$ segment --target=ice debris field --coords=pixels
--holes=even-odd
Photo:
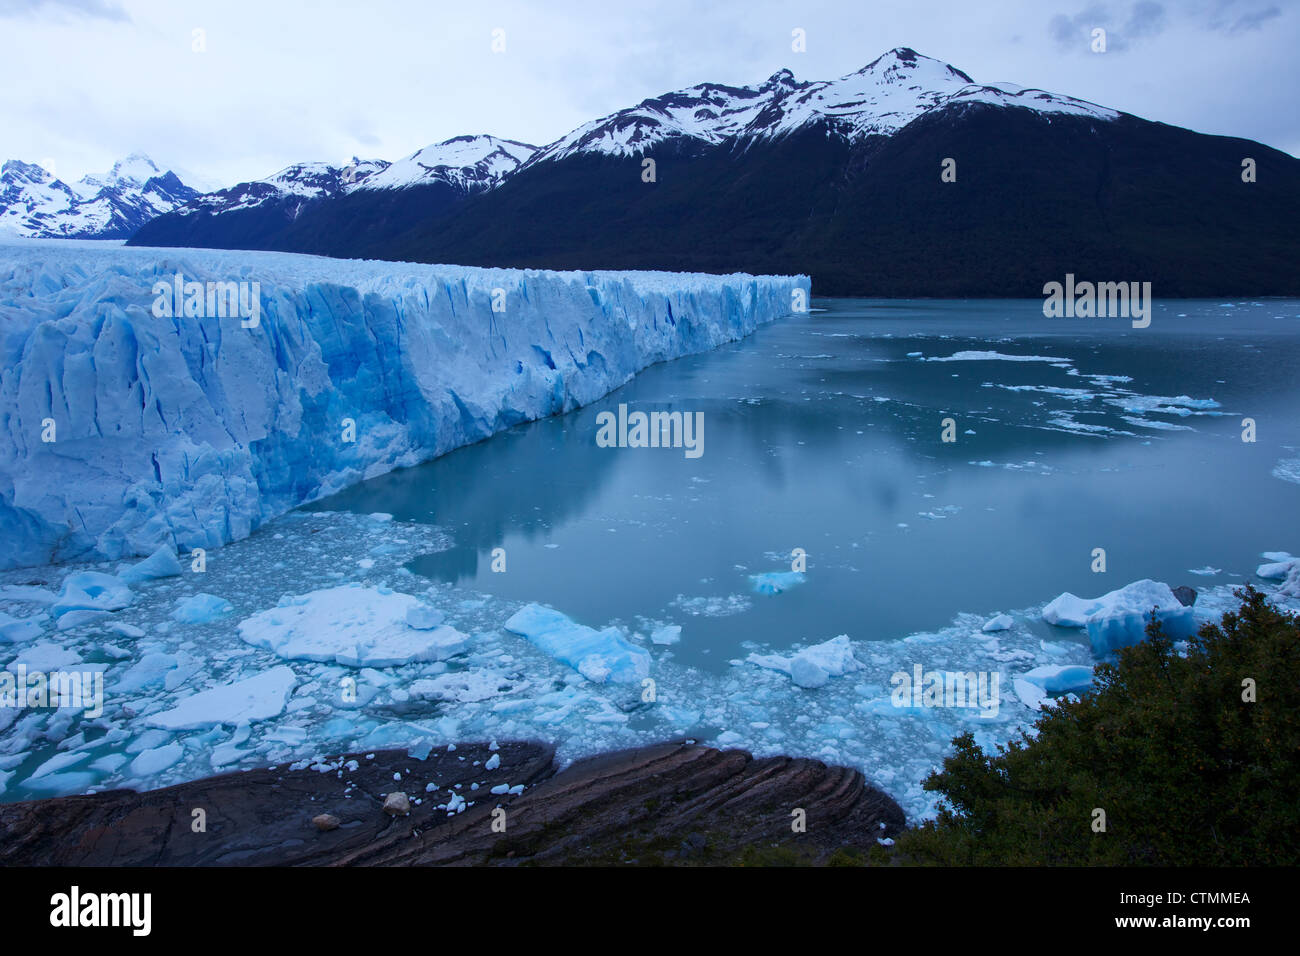
[[[764,754],[803,755],[859,768],[917,819],[933,812],[935,799],[920,784],[947,752],[953,736],[970,729],[985,747],[1016,737],[1054,697],[1088,690],[1096,660],[1139,637],[1151,609],[1178,636],[1235,605],[1228,587],[1206,589],[1189,609],[1163,584],[1143,580],[1092,600],[1064,593],[1044,606],[981,616],[962,614],[943,630],[882,642],[827,635],[781,650],[755,644],[720,675],[677,663],[673,647],[691,639],[691,616],[635,628],[621,622],[574,622],[562,609],[504,600],[418,577],[403,566],[412,556],[450,546],[450,536],[435,527],[393,521],[388,515],[293,512],[218,552],[202,574],[180,564],[167,548],[141,561],[23,569],[0,573],[0,656],[5,674],[76,671],[103,675],[103,709],[0,706],[0,799],[10,800],[122,787],[150,788],[240,768],[292,765],[345,774],[328,755],[405,747],[416,758],[461,741],[539,739],[557,742],[561,760],[680,736]],[[894,675],[925,671],[997,673],[997,698],[978,708],[895,701]],[[1269,551],[1255,582],[1285,606],[1300,607],[1300,558]],[[518,786],[484,767],[485,794]],[[471,805],[477,794],[465,793],[448,812]]]
[[[285,253],[123,247],[53,240],[0,244],[0,320],[5,327],[0,383],[0,568],[150,554],[164,541],[182,552],[241,539],[270,518],[393,468],[414,465],[519,423],[574,409],[603,396],[650,364],[715,348],[791,312],[808,278],[635,272],[550,272],[330,259]],[[256,325],[247,328],[239,316],[205,317],[209,298],[196,316],[155,315],[159,295],[171,302],[177,275],[208,290],[226,281],[258,304]]]

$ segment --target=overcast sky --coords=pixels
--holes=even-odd
[[[316,159],[340,164],[355,155],[393,160],[453,135],[482,132],[541,145],[582,123],[657,94],[705,81],[752,85],[785,66],[800,79],[828,79],[857,70],[888,49],[902,45],[950,63],[982,82],[1006,81],[1063,93],[1195,130],[1248,137],[1300,156],[1300,0],[951,0],[828,0],[821,2],[627,0],[500,2],[493,0],[364,0],[355,3],[276,0],[0,0],[0,157],[52,164],[65,181],[108,169],[115,159],[142,150],[160,164],[222,184],[263,177],[293,162]],[[1094,26],[1108,30],[1108,51],[1099,55],[1088,48]],[[795,28],[806,31],[806,53],[790,49]],[[492,52],[495,29],[504,30],[505,52]]]

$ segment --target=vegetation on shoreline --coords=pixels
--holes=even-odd
[[[1216,624],[1206,624],[1180,653],[1154,620],[1147,626],[1147,641],[1120,651],[1116,663],[1097,666],[1095,691],[1077,700],[1065,700],[1043,714],[1031,732],[986,754],[968,733],[955,739],[956,751],[924,786],[945,796],[937,819],[906,831],[897,842],[894,862],[948,865],[1295,865],[1300,859],[1300,617],[1282,612],[1250,586],[1236,592],[1242,604]]]

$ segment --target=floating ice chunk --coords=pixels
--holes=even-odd
[[[432,699],[471,703],[486,700],[500,695],[503,686],[508,688],[511,683],[496,672],[461,671],[439,675],[433,678],[416,680],[410,686],[410,695],[418,699]]]
[[[143,637],[146,633],[143,629],[136,626],[120,622],[111,622],[106,625],[107,630],[114,632],[124,637],[135,638]]]
[[[1083,599],[1067,592],[1048,604],[1042,612],[1043,620],[1064,627],[1086,627],[1094,655],[1101,657],[1119,648],[1138,643],[1144,639],[1146,625],[1153,610],[1168,636],[1177,641],[1191,636],[1195,630],[1194,612],[1180,603],[1168,585],[1148,579],[1132,583],[1094,600]]]
[[[54,773],[38,778],[25,780],[22,785],[27,789],[57,795],[83,793],[100,779],[96,774],[88,771],[69,771],[62,773]]]
[[[559,611],[536,604],[529,604],[514,614],[505,624],[507,630],[520,635],[552,657],[573,668],[594,683],[627,683],[638,682],[649,675],[651,660],[648,652],[628,642],[616,628],[609,628],[599,631],[573,621]]]
[[[1272,563],[1262,564],[1257,568],[1256,575],[1262,578],[1272,580],[1283,580],[1296,565],[1300,563],[1300,559],[1292,558],[1288,555],[1280,557],[1286,553],[1271,553],[1279,556],[1279,560]]]
[[[751,599],[741,593],[726,596],[698,597],[688,598],[680,594],[670,603],[691,616],[722,617],[742,613],[750,609],[752,605]]]
[[[43,672],[47,673],[65,669],[81,663],[81,657],[75,652],[49,642],[41,642],[24,647],[7,666],[7,670],[16,673],[19,665],[24,666],[28,672]],[[106,665],[91,665],[96,669],[101,669]]]
[[[792,571],[784,571],[780,572],[766,572],[750,576],[753,590],[757,593],[765,595],[773,595],[781,593],[805,582],[805,576],[802,572]]]
[[[134,596],[127,584],[117,576],[91,571],[70,574],[64,581],[61,593],[50,609],[55,618],[74,610],[117,611],[132,604]]]
[[[1266,579],[1282,581],[1277,590],[1279,596],[1290,598],[1300,598],[1300,559],[1285,555],[1284,559],[1271,564],[1261,565],[1257,570],[1257,575]],[[1281,557],[1286,553],[1273,553],[1273,556]]]
[[[146,778],[159,773],[177,763],[184,756],[184,746],[178,742],[173,742],[163,746],[141,752],[132,762],[130,766],[130,773],[137,777]]]
[[[747,659],[751,664],[788,674],[797,686],[812,688],[824,686],[830,678],[862,669],[864,665],[855,658],[850,640],[847,635],[841,635],[827,641],[804,648],[789,656],[750,654]]]
[[[44,629],[38,621],[24,618],[17,618],[0,611],[0,641],[15,643],[30,640],[40,635]]]
[[[97,759],[88,765],[89,768],[104,774],[110,774],[114,772],[129,759],[125,754],[114,753],[103,756]]]
[[[93,623],[106,618],[110,615],[109,611],[82,609],[77,609],[66,612],[58,618],[56,627],[62,632],[77,627]]]
[[[175,551],[169,545],[163,545],[147,558],[124,571],[120,575],[121,579],[129,584],[179,575],[183,572]]]
[[[987,633],[992,632],[1008,630],[1012,628],[1014,624],[1014,620],[1011,616],[1004,613],[1000,613],[986,622],[982,627],[982,631]]]
[[[1132,583],[1099,598],[1087,619],[1086,626],[1093,653],[1100,657],[1121,647],[1137,644],[1145,638],[1145,629],[1153,610],[1166,635],[1173,640],[1185,640],[1195,633],[1196,627],[1193,609],[1181,604],[1167,584],[1147,579]]]
[[[29,781],[38,779],[63,770],[79,763],[88,758],[90,754],[86,752],[75,753],[70,751],[58,754],[42,763],[28,778]]]
[[[991,351],[966,350],[957,352],[950,356],[942,357],[937,356],[927,357],[924,361],[931,362],[982,361],[1044,362],[1064,367],[1072,364],[1072,360],[1064,357],[1007,354]]]
[[[147,725],[169,730],[203,729],[221,724],[235,724],[270,719],[281,714],[297,682],[293,670],[284,664],[251,677],[194,694],[181,700],[175,708],[146,717]]]
[[[682,629],[679,625],[664,625],[655,629],[651,635],[651,640],[654,645],[671,645],[679,642]]]
[[[179,600],[171,616],[178,621],[191,624],[204,624],[216,621],[233,611],[233,606],[223,598],[207,593],[202,592]]]
[[[1214,576],[1222,573],[1222,569],[1212,567],[1212,566],[1207,565],[1197,569],[1189,569],[1188,573],[1200,576]]]
[[[1082,628],[1086,626],[1087,618],[1097,602],[1077,597],[1069,592],[1065,592],[1046,605],[1042,612],[1042,619],[1050,624],[1063,627]]]
[[[50,605],[58,600],[58,595],[49,590],[32,585],[9,585],[0,588],[0,600]]]
[[[1093,668],[1085,665],[1042,665],[1016,677],[1013,684],[1016,694],[1027,707],[1035,711],[1053,697],[1069,693],[1080,693],[1092,689]]]
[[[484,764],[484,769],[488,771],[492,771],[499,768],[501,762],[499,753],[493,753]]]
[[[424,631],[408,625],[408,614],[418,603],[414,596],[376,588],[347,585],[315,591],[287,599],[281,606],[256,613],[238,624],[241,637],[249,644],[270,650],[282,658],[336,663],[351,667],[387,667],[416,662],[445,660],[468,649],[469,637],[449,626],[437,626]]]
[[[123,693],[135,692],[154,685],[162,685],[168,673],[179,666],[178,657],[167,653],[155,652],[146,654],[115,683],[114,690]]]

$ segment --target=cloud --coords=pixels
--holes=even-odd
[[[1088,52],[1092,29],[1099,27],[1105,27],[1109,19],[1106,8],[1099,4],[1093,4],[1074,15],[1058,14],[1049,22],[1048,32],[1062,49],[1070,49],[1074,48]]]
[[[1275,4],[1264,6],[1256,6],[1238,14],[1239,6],[1230,0],[1221,4],[1216,16],[1211,23],[1211,28],[1232,34],[1260,29],[1264,23],[1281,15],[1281,8]],[[1228,18],[1223,18],[1223,14],[1228,14]]]
[[[121,6],[111,0],[0,0],[0,18],[52,15],[59,18],[73,16],[122,22],[131,22],[131,18]]]
[[[1128,20],[1123,29],[1123,37],[1142,38],[1155,36],[1162,32],[1166,24],[1165,11],[1163,5],[1152,0],[1142,0],[1134,5]]]

